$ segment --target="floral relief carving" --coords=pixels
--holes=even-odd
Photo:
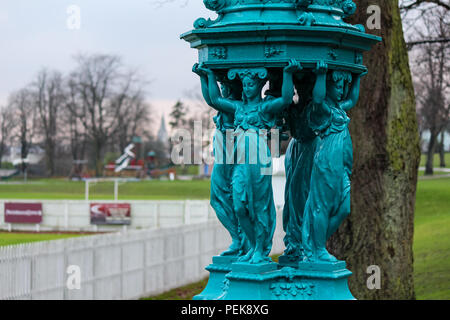
[[[215,47],[211,49],[211,56],[216,58],[219,59],[225,60],[227,57],[227,49],[224,47]]]
[[[315,285],[309,282],[303,281],[298,282],[281,282],[275,283],[271,285],[270,289],[273,295],[278,299],[295,299],[299,296],[303,296],[305,298],[311,297],[315,291]]]

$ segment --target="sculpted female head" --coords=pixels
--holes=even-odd
[[[263,87],[266,82],[266,80],[261,80],[256,73],[248,72],[244,74],[239,75],[242,81],[243,97],[243,101],[246,102],[249,100],[255,99],[256,97],[261,96],[261,92]]]
[[[262,87],[261,83],[262,82],[257,79],[246,76],[242,81],[243,87],[243,95],[248,99],[253,99],[259,95],[260,95]]]
[[[346,71],[333,71],[327,75],[327,97],[334,102],[337,103],[343,100],[347,93],[348,89],[346,85],[351,82],[351,74]]]

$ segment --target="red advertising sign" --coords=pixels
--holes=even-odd
[[[131,222],[131,208],[130,204],[122,203],[91,203],[90,206],[90,210],[91,224],[102,224],[125,225],[129,225]]]
[[[6,223],[27,223],[38,224],[42,222],[42,203],[4,203],[4,212],[5,214],[4,219]]]

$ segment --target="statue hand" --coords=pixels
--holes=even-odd
[[[207,67],[202,63],[199,66],[198,64],[197,70],[202,73],[206,75],[213,74],[213,71]]]
[[[199,69],[199,64],[197,63],[195,63],[192,68],[192,72],[196,73],[196,74],[200,76],[203,74],[199,71],[198,67]]]
[[[317,62],[316,67],[313,71],[316,75],[321,75],[326,74],[328,69],[328,65],[322,60],[321,60]]]
[[[368,70],[366,68],[366,70],[359,74],[359,76],[360,78],[368,74]]]
[[[300,63],[296,60],[295,59],[291,59],[288,64],[284,69],[284,72],[292,74],[296,73],[302,70],[303,68]]]

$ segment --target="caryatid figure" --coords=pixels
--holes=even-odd
[[[360,79],[366,72],[354,76],[352,81],[351,72],[334,70],[327,72],[328,68],[324,61],[319,61],[315,69],[316,79],[311,102],[307,109],[308,125],[319,138],[316,142],[310,181],[310,188],[304,211],[302,230],[302,244],[307,259],[311,261],[324,261],[333,262],[337,259],[326,251],[326,242],[337,229],[350,212],[350,180],[353,159],[352,148],[352,143],[348,127],[349,119],[346,112],[355,106],[359,97]],[[346,89],[348,84],[352,84],[350,88]]]
[[[231,135],[226,132],[234,129],[234,113],[227,112],[219,107],[215,106],[210,99],[207,75],[204,71],[199,70],[199,64],[195,64],[192,71],[200,76],[202,93],[206,103],[210,106],[218,111],[217,115],[214,118],[216,129],[213,141],[213,151],[215,159],[214,165],[211,176],[210,204],[215,211],[219,220],[227,230],[231,236],[232,242],[229,248],[220,255],[228,256],[232,255],[237,256],[241,255],[245,253],[245,238],[241,229],[235,212],[233,207],[232,192],[232,177],[234,165],[233,156],[234,150],[227,150],[226,139]],[[224,97],[234,100],[236,94],[229,85],[222,83],[222,93]]]
[[[231,69],[228,77],[238,75],[242,83],[243,88],[242,99],[238,101],[223,97],[220,92],[214,72],[207,68],[202,67],[198,69],[208,75],[209,96],[213,105],[219,110],[235,115],[234,123],[236,140],[235,151],[237,162],[233,169],[232,182],[233,207],[238,218],[239,224],[250,244],[250,250],[238,260],[255,264],[270,260],[269,255],[272,245],[272,239],[275,228],[276,214],[273,196],[271,172],[266,171],[271,168],[271,159],[270,152],[267,142],[267,132],[275,126],[276,116],[291,104],[294,95],[293,74],[301,69],[300,63],[292,59],[283,70],[282,96],[278,98],[263,99],[261,95],[262,89],[266,82],[267,72],[266,68],[240,69]]]

